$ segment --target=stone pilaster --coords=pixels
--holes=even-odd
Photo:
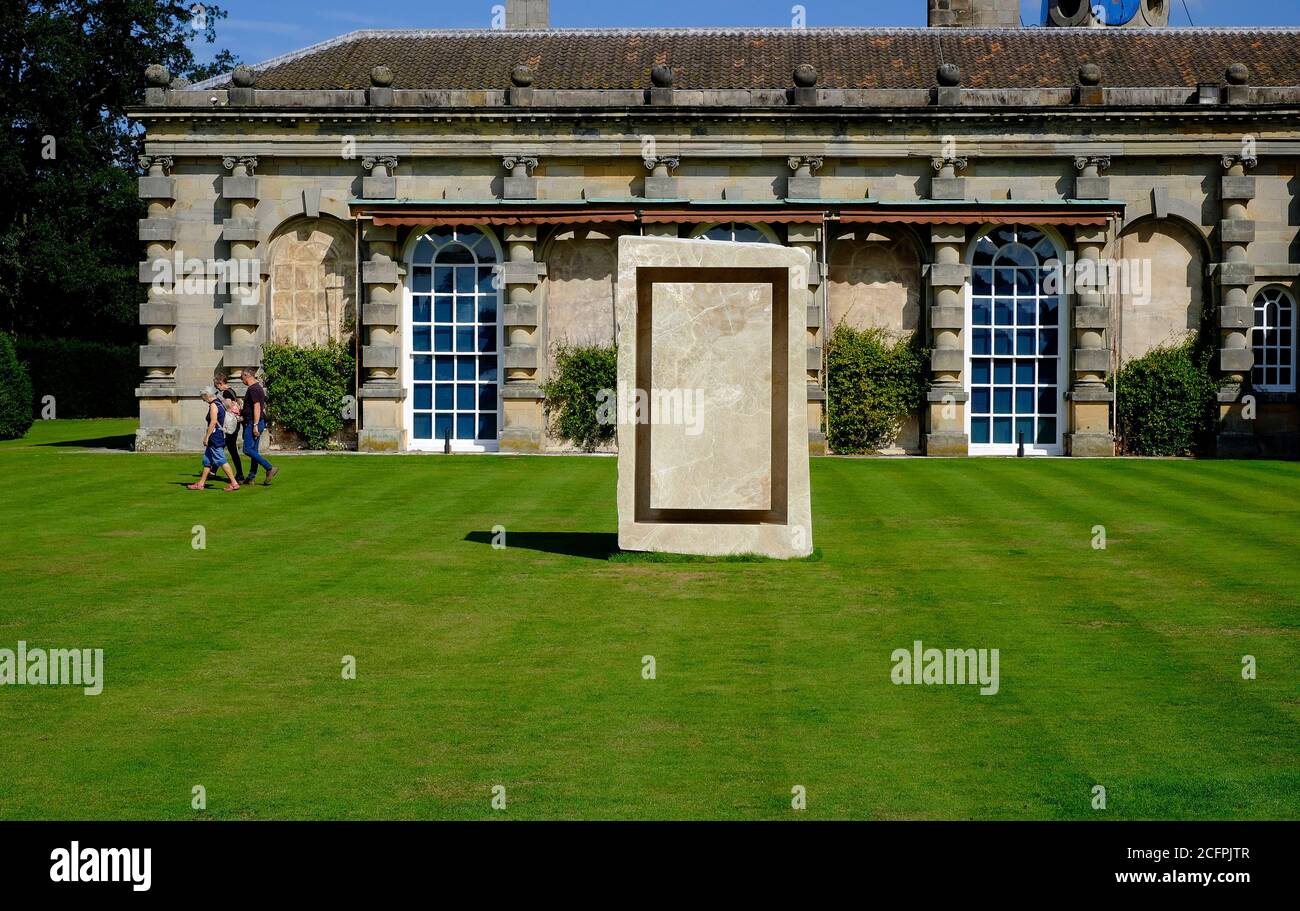
[[[1255,317],[1248,290],[1255,279],[1255,271],[1249,256],[1249,246],[1255,236],[1255,222],[1248,217],[1248,207],[1256,192],[1255,179],[1245,173],[1257,164],[1255,158],[1224,156],[1221,162],[1225,173],[1221,181],[1222,219],[1219,233],[1223,259],[1216,269],[1220,294],[1219,323],[1221,382],[1219,396],[1219,421],[1216,450],[1220,456],[1247,456],[1257,454],[1258,449],[1252,425],[1243,415],[1242,396],[1254,365],[1250,337]]]
[[[1112,159],[1108,156],[1081,156],[1074,159],[1074,166],[1078,173],[1075,182],[1074,198],[1081,200],[1109,200],[1110,186],[1109,178],[1101,175],[1101,171],[1110,169]]]
[[[823,166],[823,158],[814,156],[788,157],[787,163],[793,174],[787,180],[786,199],[821,199],[821,180],[813,175]]]
[[[681,160],[677,157],[646,157],[643,162],[649,174],[644,180],[643,197],[650,199],[674,199],[680,196],[678,181],[672,174],[679,166]]]
[[[1076,230],[1076,295],[1072,313],[1072,350],[1069,398],[1069,423],[1065,440],[1066,450],[1071,456],[1086,457],[1114,456],[1114,438],[1110,428],[1110,409],[1115,395],[1106,385],[1111,366],[1110,339],[1110,309],[1103,294],[1108,282],[1100,260],[1108,238],[1108,231],[1102,227],[1081,227]]]
[[[505,346],[501,356],[504,372],[502,425],[499,440],[501,451],[526,452],[540,450],[543,436],[543,419],[539,381],[541,318],[538,286],[547,269],[535,259],[538,231],[536,225],[520,225],[503,228],[508,260],[502,264],[500,276],[505,293],[505,304],[502,317]]]
[[[178,411],[180,396],[176,381],[178,363],[176,333],[178,323],[175,266],[175,223],[172,210],[176,196],[174,181],[170,174],[173,162],[168,156],[141,156],[139,163],[145,174],[138,180],[138,196],[147,202],[147,218],[139,221],[139,238],[146,244],[146,261],[141,265],[140,278],[146,285],[146,298],[139,308],[139,324],[145,328],[146,341],[140,350],[139,363],[145,370],[145,378],[136,391],[140,409],[140,424],[136,434],[135,448],[139,451],[173,451],[179,448]]]
[[[965,289],[971,269],[961,260],[966,241],[966,227],[961,225],[936,225],[932,227],[933,261],[928,270],[931,293],[930,328],[932,387],[928,394],[929,408],[929,432],[926,439],[926,454],[937,456],[965,456],[969,454],[969,438],[965,421],[966,403],[968,399],[963,380],[965,365]]]
[[[222,238],[229,246],[229,261],[226,282],[228,293],[223,305],[222,321],[229,333],[228,343],[223,350],[223,366],[227,373],[237,374],[244,369],[257,370],[261,362],[260,332],[262,319],[262,308],[260,299],[261,267],[258,257],[256,210],[259,196],[258,181],[254,174],[259,160],[253,156],[228,156],[223,159],[223,167],[232,173],[222,179],[222,197],[228,203],[230,216],[223,221]]]
[[[503,182],[503,198],[510,200],[531,200],[538,198],[537,179],[532,175],[539,163],[539,158],[530,156],[512,155],[503,158],[503,167],[508,173]]]
[[[930,198],[938,200],[962,200],[966,198],[966,179],[955,176],[957,172],[966,170],[968,166],[968,158],[955,156],[933,157],[931,165],[936,175],[931,179]]]
[[[825,385],[824,380],[824,344],[822,302],[823,269],[821,259],[823,225],[809,224],[789,224],[787,236],[790,247],[805,250],[810,259],[810,270],[807,277],[807,293],[803,305],[806,309],[807,349],[807,395],[809,447],[812,454],[824,454],[826,450],[826,436],[824,430]]]
[[[393,226],[379,226],[367,221],[361,232],[367,258],[362,263],[362,280],[364,294],[359,331],[363,333],[361,354],[360,421],[358,436],[358,450],[374,452],[399,450],[404,446],[404,417],[402,404],[405,396],[401,373],[401,347],[400,332],[402,297],[401,274],[397,254],[397,229]]]

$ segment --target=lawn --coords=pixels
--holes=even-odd
[[[188,491],[197,456],[112,453],[96,441],[131,435],[131,421],[39,421],[26,439],[0,444],[0,647],[103,647],[106,682],[97,698],[72,687],[0,687],[0,819],[559,818],[1165,818],[1300,819],[1300,464],[1271,462],[815,459],[812,464],[814,538],[822,559],[795,563],[615,561],[615,462],[609,458],[284,456],[277,484],[233,493]],[[933,647],[1000,649],[1000,692],[986,697],[970,686],[893,686],[891,652],[920,640]],[[807,788],[807,812],[791,811],[792,786]],[[207,810],[190,809],[193,786],[206,788]],[[1258,679],[1242,679],[1242,656],[1256,657]],[[493,785],[506,787],[506,810],[490,808]],[[356,657],[357,679],[342,680],[342,656]],[[1092,809],[1092,788],[1107,788],[1107,809]],[[506,528],[506,549],[490,546],[494,525]],[[656,679],[642,679],[645,655],[655,656]],[[205,526],[206,550],[193,549],[194,526]],[[1105,526],[1107,548],[1093,549],[1095,525]]]

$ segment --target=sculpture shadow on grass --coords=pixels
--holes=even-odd
[[[99,449],[128,451],[133,450],[135,441],[134,433],[125,435],[109,436],[88,439],[72,440],[63,440],[36,444],[40,446],[73,447],[87,449]]]
[[[526,532],[506,531],[505,543],[508,548],[519,548],[548,553],[606,561],[616,554],[620,553],[617,534],[593,532]],[[492,545],[494,536],[491,531],[474,531],[467,534],[464,540],[476,543]]]

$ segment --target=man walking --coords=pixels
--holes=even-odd
[[[252,462],[246,477],[246,484],[254,484],[259,466],[266,468],[266,478],[262,485],[267,486],[278,472],[260,453],[259,449],[262,436],[266,427],[266,392],[251,370],[243,370],[240,377],[246,386],[242,415],[244,423],[244,453]]]

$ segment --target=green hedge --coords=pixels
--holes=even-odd
[[[80,339],[22,338],[18,340],[18,356],[26,365],[31,378],[33,416],[41,418],[45,396],[54,396],[55,418],[129,417],[138,414],[135,390],[143,380],[144,372],[139,366],[139,347],[129,345],[112,345]]]
[[[1124,452],[1135,455],[1164,456],[1192,454],[1205,448],[1213,433],[1218,385],[1212,375],[1213,351],[1208,347],[1201,349],[1193,339],[1181,345],[1156,348],[1123,366],[1117,378],[1118,443]]]
[[[855,454],[875,452],[892,444],[907,417],[918,412],[924,402],[929,380],[928,352],[912,339],[893,337],[882,329],[872,328],[858,330],[841,323],[832,331],[826,350],[827,389],[827,444],[836,453]]]
[[[551,379],[541,385],[544,411],[553,435],[569,442],[585,451],[593,451],[613,440],[616,433],[616,424],[602,419],[615,403],[612,396],[617,384],[617,349],[613,346],[581,346],[559,345],[554,350],[554,370]],[[603,413],[600,405],[608,401]]]
[[[0,332],[0,439],[14,439],[24,436],[34,420],[31,408],[32,388],[27,370],[18,358],[13,337],[4,332]]]
[[[326,346],[306,347],[282,344],[266,344],[263,349],[264,384],[268,394],[267,411],[275,425],[301,435],[311,449],[328,449],[331,436],[342,430],[347,422],[344,417],[345,397],[354,395],[354,361],[349,344],[338,342]]]

